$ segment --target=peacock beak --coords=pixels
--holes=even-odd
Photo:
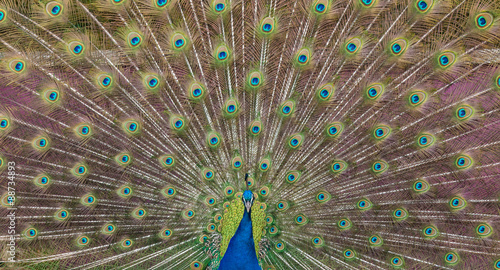
[[[252,201],[245,201],[245,203],[244,201],[245,207],[248,213],[249,211],[250,213],[250,210],[252,206]]]

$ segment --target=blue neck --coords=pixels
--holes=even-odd
[[[231,239],[226,252],[219,266],[219,270],[232,270],[236,269],[243,270],[261,270],[257,258],[255,250],[252,228],[252,223],[250,214],[245,210],[243,217],[235,234]]]

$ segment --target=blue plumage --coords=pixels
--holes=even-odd
[[[245,209],[244,215],[236,232],[230,242],[227,250],[223,258],[220,263],[219,270],[232,270],[236,269],[243,270],[261,270],[256,256],[254,243],[252,229],[252,225],[251,214]]]

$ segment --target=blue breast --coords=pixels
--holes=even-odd
[[[235,234],[231,239],[226,252],[219,266],[219,270],[261,270],[256,255],[252,230],[252,224],[250,215],[246,210],[246,208],[241,222]]]

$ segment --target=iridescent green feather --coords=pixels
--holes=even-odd
[[[256,255],[259,256],[259,244],[261,239],[263,235],[263,230],[266,226],[266,215],[265,210],[261,207],[261,203],[257,201],[255,201],[251,209],[252,230],[253,234]]]
[[[231,239],[235,234],[243,217],[245,207],[241,199],[237,198],[231,202],[229,206],[226,210],[221,221],[222,229],[222,240],[220,248],[220,256],[223,257],[229,245]]]

